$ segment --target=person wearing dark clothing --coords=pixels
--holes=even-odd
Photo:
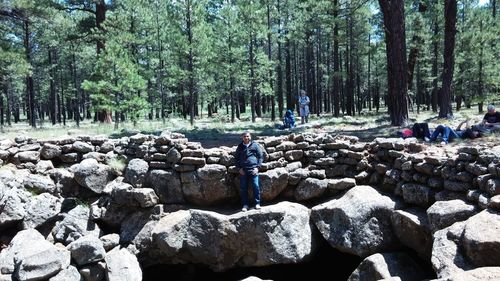
[[[493,104],[489,104],[491,105],[488,105],[487,110],[488,110],[483,119],[482,124],[485,127],[491,130],[499,130],[500,128],[500,112],[497,112]]]
[[[242,204],[243,204],[242,211],[247,211],[249,207],[248,200],[248,184],[251,183],[253,190],[254,201],[256,209],[260,209],[260,197],[259,174],[258,176],[259,168],[263,162],[263,153],[259,145],[251,140],[251,134],[245,131],[242,135],[242,141],[238,146],[236,150],[235,156],[236,168],[238,169],[240,176],[240,193]]]
[[[279,128],[282,129],[287,129],[287,128],[291,129],[295,127],[295,119],[294,114],[292,110],[288,109],[285,114],[283,121],[283,125]]]
[[[468,120],[461,122],[458,126],[456,131],[451,128],[451,127],[443,125],[438,125],[428,140],[426,137],[426,141],[432,142],[436,140],[439,135],[441,135],[442,142],[440,143],[443,145],[448,144],[451,140],[460,138],[465,139],[473,139],[482,136],[481,132],[469,128],[468,124]],[[462,125],[467,123],[466,130],[461,130]]]

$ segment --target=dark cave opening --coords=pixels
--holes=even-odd
[[[265,280],[283,281],[296,280],[347,280],[351,274],[363,260],[363,258],[345,253],[339,251],[329,245],[327,241],[323,239],[319,239],[319,244],[315,253],[311,259],[305,262],[296,264],[285,264],[273,265],[262,267],[242,267],[234,268],[224,272],[214,272],[205,265],[193,264],[179,264],[175,265],[161,264],[143,268],[143,281],[149,281],[172,280],[186,281],[207,280],[213,280],[230,281],[241,280],[251,276],[255,276]],[[437,278],[430,262],[419,258],[415,251],[406,247],[402,247],[399,252],[404,252],[411,256],[414,260],[421,268],[422,272],[429,279]]]
[[[286,280],[306,280],[310,279],[319,280],[346,280],[359,264],[363,260],[360,257],[343,253],[333,248],[324,240],[320,239],[322,241],[313,257],[306,262],[295,264],[285,264],[273,265],[262,267],[242,267],[234,268],[224,272],[214,272],[207,267],[203,265],[186,264],[182,265],[156,265],[143,269],[143,281],[172,280],[190,281],[199,280],[225,280],[229,281],[240,280],[251,276],[255,276],[264,279],[270,279],[275,281]]]

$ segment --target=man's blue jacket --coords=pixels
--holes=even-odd
[[[236,167],[238,170],[241,168],[247,171],[261,166],[263,162],[263,153],[259,145],[255,142],[251,141],[248,147],[241,142],[238,146],[235,153]]]

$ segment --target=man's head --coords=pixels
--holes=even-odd
[[[464,131],[463,137],[465,138],[474,139],[482,136],[481,132],[477,131],[478,130],[471,129],[469,128]]]
[[[497,110],[495,110],[495,106],[493,104],[489,104],[487,107],[488,113],[493,113]]]
[[[305,90],[300,90],[300,94],[301,96],[305,96],[306,94]]]
[[[248,144],[251,140],[251,136],[250,132],[246,131],[241,135],[242,137],[242,139],[244,144]]]

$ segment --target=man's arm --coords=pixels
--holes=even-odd
[[[261,148],[259,144],[255,143],[256,149],[256,155],[257,153],[256,157],[258,161],[258,167],[260,167],[262,165],[263,161],[263,153]]]
[[[462,124],[466,124],[466,127],[464,128],[468,129],[470,127],[469,123],[469,119],[467,119],[463,121],[458,125],[456,130],[459,131],[460,131],[462,126],[464,125]]]
[[[238,146],[235,153],[235,165],[238,170],[241,169],[241,158],[240,147],[238,144]]]

